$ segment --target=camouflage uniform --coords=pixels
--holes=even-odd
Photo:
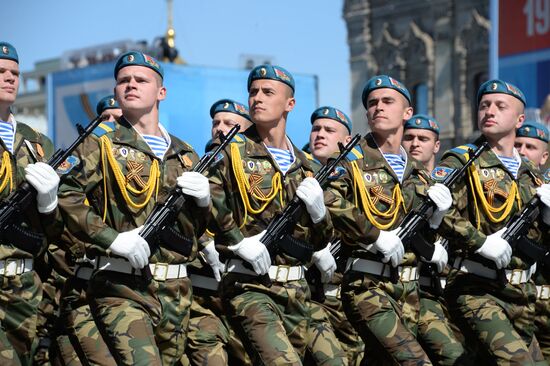
[[[385,211],[394,208],[395,221],[384,230],[396,229],[404,216],[403,207],[409,211],[420,203],[422,198],[426,197],[430,179],[420,165],[408,155],[403,177],[403,182],[399,184],[396,175],[379,150],[372,134],[368,134],[360,142],[343,167],[334,174],[332,185],[347,200],[341,201],[335,199],[326,203],[332,214],[335,227],[342,236],[343,242],[342,255],[350,261],[365,263],[372,268],[377,267],[376,274],[364,272],[357,269],[348,262],[348,269],[343,278],[342,301],[347,316],[365,342],[365,360],[370,364],[386,364],[391,363],[412,364],[430,364],[428,357],[416,339],[419,316],[419,307],[418,282],[415,277],[417,262],[417,258],[411,250],[406,248],[404,260],[401,264],[403,273],[400,280],[395,283],[391,282],[388,274],[389,264],[383,265],[378,256],[358,244],[368,245],[378,239],[379,231],[366,215],[367,209],[361,202],[356,202],[354,196],[360,192],[353,192],[363,184],[367,194],[375,198],[366,197],[378,210]],[[392,197],[394,190],[401,188],[403,202],[399,203]],[[390,218],[381,218],[375,215],[374,219],[383,225],[391,223]],[[355,176],[352,166],[356,164],[359,176]]]
[[[16,262],[10,261],[7,275],[0,275],[0,364],[5,365],[31,364],[31,348],[36,336],[37,313],[42,297],[42,283],[36,270],[32,270],[22,273],[12,266]],[[14,143],[14,154],[9,153],[3,141],[0,142],[0,153],[9,155],[9,162],[12,171],[13,187],[8,183],[0,193],[3,199],[13,190],[25,180],[24,168],[29,164],[34,163],[34,155],[41,161],[46,161],[53,153],[53,145],[49,139],[23,123],[17,122]],[[21,219],[23,227],[28,230],[45,233],[47,238],[55,238],[59,233],[60,225],[56,224],[56,216],[57,210],[48,214],[39,214],[36,208],[36,204],[32,203]],[[27,262],[24,266],[29,268],[29,262],[43,254],[46,247],[46,238],[40,244],[36,253],[30,253],[18,247],[17,243],[6,237],[0,247],[0,262],[5,269],[8,259],[15,259],[19,268],[23,268],[23,262]],[[27,141],[34,151],[30,151]],[[7,175],[0,177],[2,181]]]
[[[213,204],[213,216],[212,230],[217,244],[226,246],[239,243],[243,238],[257,234],[267,227],[268,223],[284,208],[285,203],[294,197],[296,189],[305,177],[312,177],[319,166],[292,144],[295,160],[284,177],[258,135],[253,125],[243,134],[238,135],[223,154],[219,155],[217,164],[213,166],[209,174]],[[296,365],[300,364],[307,344],[307,329],[309,322],[309,304],[310,292],[305,279],[285,281],[287,277],[274,281],[270,288],[259,283],[257,275],[227,272],[222,279],[222,296],[226,299],[232,319],[242,328],[242,339],[252,345],[253,363]],[[328,213],[318,224],[313,224],[308,213],[304,210],[288,240],[297,240],[310,243],[316,251],[325,246],[332,233],[332,224]],[[249,208],[245,218],[245,207],[239,191],[234,169],[242,170],[244,177],[251,187],[244,192],[250,200],[250,208],[261,211],[255,214]],[[272,262],[276,266],[282,265],[298,267],[306,264],[280,250]],[[273,183],[281,173],[281,190],[275,193],[273,198],[263,210],[259,210],[263,202],[277,187]],[[240,156],[235,156],[236,150]]]
[[[177,177],[189,170],[199,159],[191,147],[172,135],[171,144],[162,160],[157,159],[146,143],[125,119],[121,118],[118,123],[103,123],[77,150],[75,156],[70,159],[60,187],[60,204],[68,230],[76,237],[86,243],[86,256],[96,259],[96,266],[101,266],[102,262],[115,263],[127,269],[131,273],[113,272],[106,270],[97,271],[91,276],[86,294],[93,317],[117,364],[149,365],[172,364],[179,361],[184,351],[191,298],[191,286],[188,278],[165,279],[155,276],[155,280],[147,284],[139,271],[133,271],[125,259],[111,257],[107,249],[119,233],[138,227],[143,224],[157,201],[156,194],[149,199],[133,192],[140,191],[146,194],[145,186],[158,191],[158,201],[162,202],[175,186]],[[158,251],[151,253],[150,263],[156,264],[152,271],[165,268],[167,264],[176,265],[178,274],[185,270],[181,266],[196,257],[197,239],[204,231],[211,207],[199,208],[192,199],[188,199],[174,226],[186,239],[186,243],[191,246],[189,255],[185,256],[168,248],[168,244],[161,240]],[[150,172],[158,165],[158,186],[150,181]],[[144,205],[140,208],[129,205],[130,201]],[[114,177],[116,170],[124,176]],[[101,220],[105,210],[105,221]]]
[[[440,226],[443,235],[449,240],[451,252],[457,257],[449,274],[446,295],[451,312],[469,340],[477,340],[480,344],[480,351],[486,353],[499,364],[533,364],[541,359],[540,350],[534,336],[534,304],[536,296],[536,289],[532,280],[524,281],[519,278],[520,270],[528,271],[531,266],[514,253],[506,270],[516,270],[510,281],[502,288],[495,279],[465,272],[466,265],[472,269],[471,261],[478,263],[483,260],[474,253],[485,242],[486,236],[501,229],[518,210],[518,196],[523,205],[535,194],[535,187],[542,183],[539,172],[530,162],[523,160],[519,169],[517,180],[512,176],[492,150],[485,150],[475,162],[475,169],[478,173],[482,194],[493,207],[502,207],[510,196],[513,200],[510,212],[498,223],[490,220],[480,201],[483,197],[475,193],[469,180],[475,181],[470,172],[453,187],[453,205]],[[457,169],[464,165],[467,148],[459,147],[445,153],[439,166],[434,169],[432,176],[436,179],[442,179],[453,169]],[[541,236],[539,225],[536,221],[527,236],[536,242],[540,242]],[[519,194],[514,197],[513,181],[517,184]],[[479,146],[483,141],[482,137],[473,144]],[[495,215],[497,219],[503,216],[502,212]],[[490,261],[483,266],[487,270]],[[495,271],[490,272],[496,277]]]

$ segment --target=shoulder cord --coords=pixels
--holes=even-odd
[[[13,186],[13,182],[12,167],[11,163],[10,154],[8,151],[4,151],[2,155],[2,161],[0,169],[0,176],[2,180],[0,184],[0,192],[4,190],[9,181],[9,191],[12,192]]]

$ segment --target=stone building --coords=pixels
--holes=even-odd
[[[361,102],[361,93],[366,80],[377,74],[387,74],[402,81],[411,91],[415,113],[425,113],[433,115],[441,124],[442,150],[461,143],[476,135],[475,95],[479,85],[488,79],[489,63],[489,0],[403,0],[397,1],[375,0],[344,0],[343,15],[347,24],[350,53],[352,116],[355,132],[365,133],[368,129],[364,109]]]

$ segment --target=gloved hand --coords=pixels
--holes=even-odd
[[[336,269],[336,263],[334,258],[330,251],[331,244],[329,243],[325,248],[319,251],[313,253],[312,258],[313,264],[314,262],[321,274],[321,281],[324,283],[328,283],[332,278]]]
[[[317,223],[321,221],[324,217],[326,213],[326,209],[324,201],[323,191],[316,179],[311,177],[306,177],[301,183],[298,187],[296,191],[297,196],[305,203],[306,209],[312,219],[313,223]]]
[[[197,172],[185,172],[177,178],[177,185],[182,188],[182,193],[191,196],[195,199],[197,206],[202,207],[207,207],[210,202],[210,191],[209,182],[207,178],[201,174]]]
[[[383,262],[386,263],[390,260],[393,267],[397,267],[403,259],[404,255],[404,248],[400,238],[397,235],[400,229],[401,228],[396,229],[391,231],[385,231],[381,230],[378,238],[374,244],[374,248],[378,251],[383,254]]]
[[[209,264],[213,271],[215,279],[219,282],[221,281],[221,275],[225,270],[225,265],[219,261],[219,254],[216,249],[213,241],[210,241],[202,251],[207,262]]]
[[[52,211],[57,207],[58,199],[57,195],[59,182],[60,181],[59,177],[53,168],[48,164],[41,162],[27,165],[25,168],[25,179],[37,190],[37,208],[40,213],[48,213]]]
[[[149,263],[150,249],[147,243],[139,234],[142,227],[137,228],[126,232],[119,233],[118,235],[109,247],[112,253],[125,258],[129,261],[133,268],[140,269],[144,268]]]
[[[450,190],[444,185],[440,183],[435,183],[434,185],[428,188],[427,194],[437,206],[437,208],[432,215],[429,220],[429,224],[431,229],[437,229],[441,223],[445,215],[451,206],[452,204],[452,198]]]
[[[245,238],[240,242],[234,245],[228,246],[228,249],[234,252],[244,260],[251,264],[255,272],[259,275],[267,274],[271,265],[271,260],[268,251],[264,244],[260,242],[260,238],[264,235],[265,231],[253,236]]]
[[[543,185],[537,188],[536,191],[537,194],[540,198],[544,205],[542,212],[542,214],[543,220],[545,224],[550,225],[550,184],[543,184]]]
[[[489,259],[495,262],[497,268],[500,269],[505,268],[509,263],[511,259],[512,253],[512,249],[507,241],[501,238],[501,236],[507,228],[503,228],[495,233],[488,235],[484,243],[476,252],[484,257]]]
[[[434,245],[435,249],[432,257],[429,261],[429,263],[432,263],[437,265],[438,273],[442,273],[445,268],[447,264],[448,260],[448,254],[446,250],[441,243],[441,240],[437,240]]]

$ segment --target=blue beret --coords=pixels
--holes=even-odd
[[[362,95],[362,101],[365,108],[368,108],[367,103],[367,99],[369,94],[374,90],[384,88],[394,89],[403,95],[407,100],[410,106],[411,102],[411,97],[409,92],[407,88],[399,81],[389,76],[385,75],[377,75],[368,80],[363,90]]]
[[[221,99],[213,104],[210,109],[210,114],[211,118],[214,118],[214,115],[219,112],[227,112],[236,114],[245,118],[251,121],[248,109],[245,105],[230,99]]]
[[[439,124],[436,119],[430,116],[422,114],[418,114],[413,116],[405,123],[404,128],[407,129],[424,129],[432,131],[438,135],[439,135],[440,129]]]
[[[526,137],[539,139],[547,143],[548,143],[550,139],[550,135],[548,127],[542,124],[532,121],[526,121],[516,132],[516,137]]]
[[[115,99],[114,95],[110,95],[103,97],[98,103],[96,107],[96,111],[98,115],[101,115],[105,110],[110,109],[116,109],[120,108],[120,107]]]
[[[311,123],[313,124],[315,120],[322,118],[327,118],[332,119],[344,125],[347,129],[349,133],[351,133],[352,127],[352,122],[346,114],[339,110],[335,108],[326,106],[315,109],[311,116]]]
[[[498,79],[494,79],[486,82],[481,85],[477,93],[477,102],[479,106],[479,104],[483,95],[496,93],[507,94],[517,98],[526,106],[526,100],[524,95],[522,91],[517,87],[507,82]]]
[[[159,74],[163,79],[163,69],[156,59],[146,54],[140,52],[134,51],[129,51],[120,56],[115,66],[114,73],[115,80],[119,71],[126,66],[141,66],[149,68],[153,70]]]
[[[17,63],[19,63],[18,55],[16,50],[14,46],[7,42],[1,42],[0,40],[0,59],[6,59],[14,61]]]
[[[261,65],[254,68],[250,73],[248,79],[247,86],[247,90],[250,91],[250,86],[254,80],[265,79],[269,79],[279,81],[287,85],[291,88],[294,93],[295,89],[295,84],[294,79],[290,73],[282,67],[270,65]]]

